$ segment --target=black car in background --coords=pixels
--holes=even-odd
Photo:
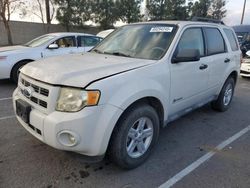
[[[241,48],[242,54],[243,52],[243,57],[247,57],[246,52],[250,50],[250,25],[237,25],[239,26],[234,26],[233,28],[235,31],[238,38],[239,43]]]

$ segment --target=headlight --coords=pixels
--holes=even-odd
[[[73,88],[68,88],[64,87],[66,88],[61,88],[60,94],[57,102],[56,109],[57,111],[68,112],[75,112],[79,111],[85,107],[88,106],[92,106],[97,105],[100,97],[100,91],[86,91],[81,89]]]

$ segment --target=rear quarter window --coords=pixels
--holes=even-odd
[[[223,29],[230,43],[230,44],[232,51],[236,51],[239,50],[238,43],[237,45],[237,40],[232,30],[228,29]]]
[[[219,29],[215,28],[204,28],[205,38],[206,38],[207,50],[207,55],[213,55],[222,53],[226,52],[226,48],[225,44],[224,39]]]

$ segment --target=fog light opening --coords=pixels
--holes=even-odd
[[[70,131],[63,131],[58,134],[58,139],[61,144],[65,146],[71,147],[77,145],[78,141],[79,140],[77,135],[74,133]]]

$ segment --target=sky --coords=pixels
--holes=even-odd
[[[239,25],[241,20],[241,17],[243,9],[244,0],[228,0],[227,5],[226,3],[227,15],[224,19],[224,22],[228,25],[232,26],[233,25]],[[244,23],[242,24],[250,24],[250,0],[247,0],[246,5],[245,15],[244,18]]]
[[[227,0],[226,8],[227,10],[226,16],[223,20],[227,25],[231,26],[240,24],[242,12],[243,8],[244,0]],[[39,19],[35,16],[29,16],[25,18],[21,19],[18,14],[13,14],[11,18],[12,20],[37,22],[39,22]],[[247,0],[245,14],[244,20],[244,24],[250,24],[250,0]],[[143,2],[142,7],[146,6],[145,5]],[[57,21],[52,22],[55,23],[57,23]]]

